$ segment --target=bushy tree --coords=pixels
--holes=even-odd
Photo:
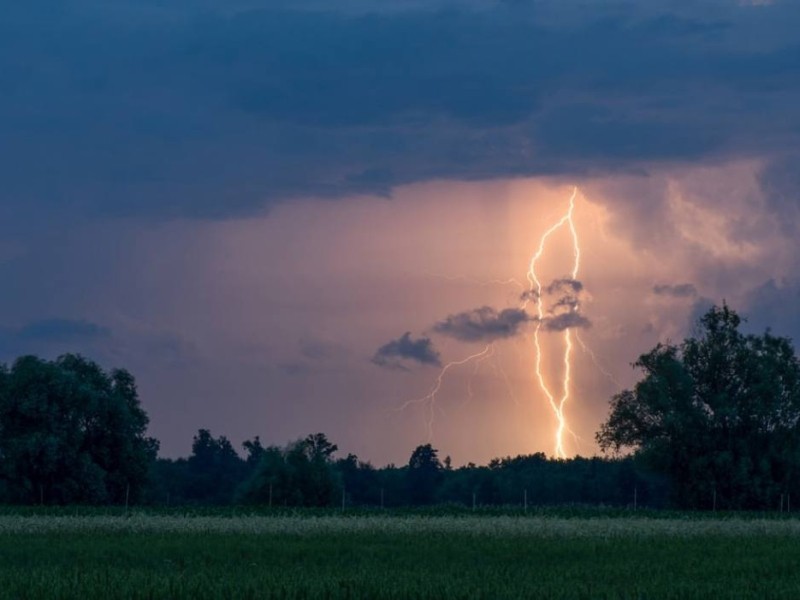
[[[436,491],[443,478],[443,466],[438,457],[438,451],[429,444],[419,446],[412,452],[406,473],[409,497],[413,504],[428,504],[434,501]]]
[[[293,443],[282,449],[273,446],[260,451],[260,459],[251,476],[240,488],[240,499],[244,502],[251,503],[296,506],[327,506],[336,501],[340,489],[340,485],[333,463],[333,454],[337,451],[337,446],[329,442],[324,434],[317,433]]]
[[[103,371],[97,364],[80,356],[67,354],[51,362],[31,356],[21,357],[9,368],[0,366],[0,475],[7,501],[26,503],[120,503],[138,500],[157,452],[158,443],[145,435],[148,419],[139,402],[134,378],[125,370]]]
[[[226,504],[233,500],[236,489],[242,481],[247,465],[237,453],[232,444],[225,436],[213,437],[209,430],[200,429],[193,439],[192,452],[186,463],[188,481],[185,492],[185,498],[189,503]]]
[[[685,340],[679,345],[660,345],[640,357],[635,364],[645,375],[632,390],[626,390],[612,397],[610,415],[597,434],[600,447],[617,451],[630,448],[655,469],[668,475],[672,482],[674,499],[682,507],[709,508],[716,500],[717,506],[727,508],[764,508],[777,505],[780,493],[791,491],[800,472],[800,366],[790,340],[767,333],[759,336],[741,333],[741,318],[727,306],[711,308],[699,321],[696,335]]]
[[[381,501],[381,487],[378,471],[368,462],[361,462],[355,454],[348,454],[348,456],[335,462],[335,467],[348,498],[349,503],[355,505],[378,505]]]

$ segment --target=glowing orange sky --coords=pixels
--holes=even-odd
[[[309,201],[280,207],[261,219],[236,220],[183,230],[179,224],[154,233],[153,247],[164,248],[164,236],[185,240],[199,235],[205,241],[194,261],[175,279],[177,255],[162,254],[163,276],[156,267],[149,276],[163,286],[172,277],[174,310],[164,306],[165,319],[191,335],[198,355],[214,356],[217,348],[227,348],[232,364],[220,356],[228,377],[202,392],[226,394],[236,405],[219,413],[216,429],[223,433],[242,430],[241,415],[262,438],[282,440],[314,430],[326,431],[341,447],[377,461],[402,461],[410,448],[427,439],[424,410],[412,407],[399,414],[392,409],[429,391],[438,371],[426,366],[407,372],[381,369],[368,361],[377,347],[407,331],[421,336],[446,315],[487,305],[499,308],[518,306],[518,286],[484,283],[491,279],[525,278],[528,262],[542,232],[561,216],[573,182],[523,179],[478,183],[438,182],[399,188],[391,200],[366,197],[334,202]],[[745,162],[710,168],[686,169],[643,180],[634,176],[581,181],[574,216],[583,252],[580,277],[587,290],[582,310],[593,326],[580,334],[604,369],[626,386],[635,379],[629,363],[659,340],[683,336],[695,298],[654,295],[653,286],[692,283],[702,296],[742,303],[746,290],[785,271],[792,244],[758,205],[757,164]],[[500,455],[553,450],[554,417],[533,377],[531,334],[500,342],[475,376],[473,367],[452,370],[442,384],[433,443],[457,462],[482,461]],[[618,388],[578,346],[574,349],[573,396],[565,412],[578,439],[566,436],[566,453],[596,453],[593,435],[606,412],[607,400]],[[544,282],[566,275],[572,267],[571,241],[566,230],[553,237],[539,271]],[[625,200],[653,189],[667,194],[648,222],[641,222]],[[543,334],[544,368],[553,382],[561,376],[561,336]],[[445,361],[458,360],[481,350],[485,344],[467,344],[431,334]],[[264,383],[257,391],[236,387],[236,379],[261,370]],[[321,347],[320,356],[305,355],[304,344]],[[715,210],[715,198],[725,196],[727,210]]]

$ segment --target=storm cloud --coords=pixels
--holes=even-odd
[[[438,333],[463,341],[470,342],[482,341],[486,342],[513,337],[521,332],[523,325],[533,319],[525,310],[511,308],[499,311],[488,306],[484,306],[473,310],[450,315],[445,319],[435,324],[433,330]]]
[[[782,160],[780,148],[791,147],[800,130],[800,49],[795,36],[800,10],[796,1],[754,6],[739,2],[654,3],[574,5],[553,0],[525,2],[395,3],[389,8],[361,2],[235,2],[212,0],[200,3],[49,1],[10,4],[0,25],[0,104],[2,204],[30,218],[42,213],[218,218],[249,214],[288,198],[372,194],[386,196],[398,185],[438,178],[473,180],[526,175],[629,171],[661,161],[693,161],[701,157],[740,156],[768,150],[771,159]]]
[[[563,293],[578,294],[583,291],[583,284],[581,281],[570,278],[564,278],[560,279],[557,279],[551,282],[545,289],[546,293],[551,294]]]
[[[537,323],[518,312],[451,313],[472,307],[518,307],[518,287],[467,284],[419,276],[420,272],[459,273],[480,280],[522,278],[537,238],[578,185],[575,219],[582,246],[581,274],[593,298],[568,282],[546,283],[569,270],[570,246],[558,238],[542,264],[545,346],[562,347],[561,330],[591,326],[585,341],[616,373],[659,339],[680,339],[686,331],[687,315],[725,297],[757,326],[799,337],[796,239],[800,213],[800,42],[800,2],[785,0],[757,6],[736,0],[597,2],[473,0],[202,0],[198,2],[37,0],[4,5],[0,31],[0,274],[6,285],[0,300],[0,361],[26,353],[82,352],[108,366],[124,366],[136,374],[154,434],[168,456],[188,452],[193,433],[202,426],[241,440],[257,433],[277,443],[312,427],[376,460],[404,461],[416,438],[413,409],[403,425],[383,421],[388,403],[430,388],[434,365],[469,354],[459,343],[529,334]],[[455,428],[443,447],[466,460],[545,449],[548,431],[509,431],[512,422],[550,424],[550,419],[517,419],[487,406],[480,440]],[[574,380],[586,396],[577,431],[587,439],[607,407],[589,368]],[[531,360],[505,348],[494,358],[528,386]],[[470,369],[453,369],[443,393],[462,394]],[[474,383],[497,395],[490,377]]]
[[[435,350],[432,340],[426,337],[413,339],[410,332],[406,332],[399,338],[392,340],[379,348],[372,358],[372,362],[378,366],[403,370],[408,369],[402,361],[411,361],[424,365],[437,366],[441,365],[439,353]]]

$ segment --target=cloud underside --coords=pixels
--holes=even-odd
[[[404,370],[408,369],[406,363],[416,363],[422,365],[441,366],[439,354],[435,349],[432,340],[426,337],[416,339],[412,338],[410,332],[406,332],[400,337],[390,341],[378,349],[372,359],[373,363],[381,367]]]
[[[540,319],[522,309],[506,309],[499,311],[487,306],[454,314],[435,324],[433,328],[434,332],[465,342],[490,342],[514,337],[525,332],[525,325],[538,322],[543,330],[555,332],[573,328],[587,328],[591,326],[590,320],[575,310],[578,301],[569,295],[556,302],[553,312]]]
[[[432,331],[466,342],[483,341],[487,342],[512,337],[520,333],[522,326],[533,319],[522,309],[506,309],[499,311],[488,306],[484,306],[473,310],[454,314],[435,324]]]
[[[567,312],[546,318],[542,321],[544,329],[548,331],[559,332],[564,331],[568,329],[579,328],[585,329],[591,326],[590,320],[582,314],[575,312]]]
[[[394,185],[437,178],[477,179],[519,175],[566,174],[634,169],[659,161],[694,161],[702,157],[759,154],[779,162],[785,160],[783,148],[796,147],[800,121],[800,48],[795,35],[800,9],[794,1],[749,7],[736,2],[596,4],[579,10],[557,0],[499,3],[467,2],[445,9],[406,3],[405,10],[364,13],[360,2],[305,3],[269,2],[259,11],[237,2],[172,3],[19,2],[8,7],[0,24],[0,104],[2,204],[14,211],[57,210],[66,213],[220,217],[248,213],[292,197],[390,193]]]

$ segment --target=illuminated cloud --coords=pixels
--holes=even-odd
[[[511,308],[499,311],[488,306],[484,306],[473,310],[450,315],[445,319],[435,324],[433,330],[438,333],[463,341],[470,342],[482,341],[486,342],[513,337],[519,333],[524,324],[531,321],[532,317],[523,310]]]
[[[378,366],[396,369],[407,370],[402,361],[411,361],[424,365],[441,366],[440,354],[436,351],[430,338],[424,337],[413,339],[410,332],[406,332],[399,338],[392,340],[379,348],[372,358],[372,362]]]

